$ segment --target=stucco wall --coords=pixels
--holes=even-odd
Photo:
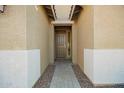
[[[4,14],[0,14],[0,50],[13,50],[22,49],[26,49],[26,21],[25,23],[26,17],[26,6],[7,6],[6,10]]]
[[[0,51],[0,88],[23,88],[27,87],[32,88],[30,87],[34,86],[35,82],[37,81],[41,74],[40,73],[40,51],[35,49],[36,50],[4,50]]]
[[[93,18],[94,30],[94,48],[92,49],[86,49],[84,52],[84,70],[85,74],[89,77],[92,82],[97,85],[102,84],[119,84],[124,83],[123,76],[124,78],[124,71],[122,67],[123,65],[124,57],[123,53],[124,55],[123,47],[124,49],[124,41],[123,43],[124,37],[124,11],[124,6],[114,6],[108,5],[110,6],[93,6],[94,8],[94,14]]]
[[[54,62],[54,57],[55,59],[54,54],[54,50],[55,52],[54,47],[54,25],[52,23],[50,26],[51,31],[50,29],[49,34],[49,60],[50,64],[53,64]]]
[[[75,24],[72,24],[72,62],[75,64],[77,64],[77,31],[78,31],[77,27],[77,23],[73,23]]]
[[[26,7],[27,11],[27,49],[40,49],[41,59],[41,73],[43,73],[48,64],[49,60],[49,52],[48,54],[49,46],[49,42],[48,44],[49,40],[48,42],[49,38],[49,27],[50,27],[48,19],[46,14],[43,8],[43,6],[28,6]]]
[[[79,17],[78,22],[78,26],[77,41],[77,48],[78,50],[77,55],[78,63],[82,70],[84,69],[84,49],[87,48],[93,48],[93,7],[91,6],[83,6],[83,9]]]
[[[94,48],[110,49],[111,48],[124,48],[124,11],[123,13],[124,9],[124,6],[94,6]]]
[[[49,22],[45,12],[42,6],[7,6],[6,10],[4,14],[0,14],[0,58],[1,56],[0,63],[0,87],[32,87],[44,71],[47,66],[49,61],[48,48],[49,47],[48,42],[49,36],[48,38],[49,32],[48,34],[49,28]],[[17,73],[21,72],[20,73],[20,74]],[[23,80],[23,81],[20,80],[24,79]]]

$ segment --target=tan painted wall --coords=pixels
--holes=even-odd
[[[94,6],[94,48],[107,48],[105,49],[112,48],[124,48],[124,6]]]
[[[72,62],[75,64],[77,64],[77,33],[78,29],[77,28],[77,24],[75,22],[72,26]]]
[[[54,25],[52,24],[50,25],[49,38],[49,60],[50,64],[53,64],[54,62]]]
[[[46,14],[42,6],[28,6],[26,7],[27,11],[27,49],[40,49],[41,53],[41,73],[43,73],[49,62],[49,42],[48,44],[49,40],[49,27],[50,27],[48,19]]]
[[[93,6],[83,6],[84,9],[82,11],[79,17],[78,21],[77,25],[78,23],[78,27],[77,40],[77,50],[78,48],[77,53],[77,57],[78,63],[82,70],[83,70],[84,66],[83,64],[84,62],[84,55],[83,55],[85,47],[86,48],[93,48]]]
[[[83,63],[84,59],[83,50],[86,48],[106,49],[119,48],[124,48],[124,14],[124,6],[112,6],[108,5],[110,6],[83,6],[84,10],[81,13],[78,20],[77,26],[78,32],[77,37],[78,35],[77,46],[78,46],[77,49],[78,49],[77,54],[77,58],[79,66],[83,69]]]
[[[4,14],[0,14],[0,50],[11,50],[22,49],[26,49],[26,21],[25,23],[26,17],[26,7],[24,6],[7,6],[6,10]]]

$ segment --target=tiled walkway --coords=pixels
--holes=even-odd
[[[81,88],[79,87],[84,88],[92,88],[96,87],[94,86],[93,85],[87,77],[81,70],[78,65],[74,65],[70,62],[66,61],[68,62],[59,61],[61,62],[57,62],[53,65],[49,65],[42,76],[41,77],[36,83],[34,86],[34,88]],[[114,85],[110,86],[100,86],[96,88],[124,88],[124,85]]]
[[[69,62],[64,62],[66,63],[61,62],[57,62],[56,65],[55,72],[54,73],[50,87],[53,88],[80,88],[79,82],[78,81],[74,73],[72,68],[72,64]]]

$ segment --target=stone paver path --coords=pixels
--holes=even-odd
[[[56,65],[55,70],[51,83],[50,87],[53,88],[80,88],[80,85],[76,77],[72,68],[72,63],[66,62],[68,63],[64,62],[65,63],[61,62],[57,62]]]
[[[81,88],[79,87],[84,88],[124,88],[124,85],[119,85],[103,86],[95,86],[97,87],[93,86],[93,85],[88,78],[82,71],[78,65],[74,65],[69,61],[58,61],[60,62],[55,62],[55,64],[53,65],[49,65],[42,76],[40,78],[36,83],[34,86],[34,88],[50,88],[48,87],[55,88]]]

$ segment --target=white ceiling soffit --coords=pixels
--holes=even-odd
[[[69,16],[71,9],[71,5],[55,5],[55,10],[58,22],[59,21],[68,21],[69,20]]]
[[[52,21],[51,23],[55,25],[71,25],[75,22],[73,21]]]

